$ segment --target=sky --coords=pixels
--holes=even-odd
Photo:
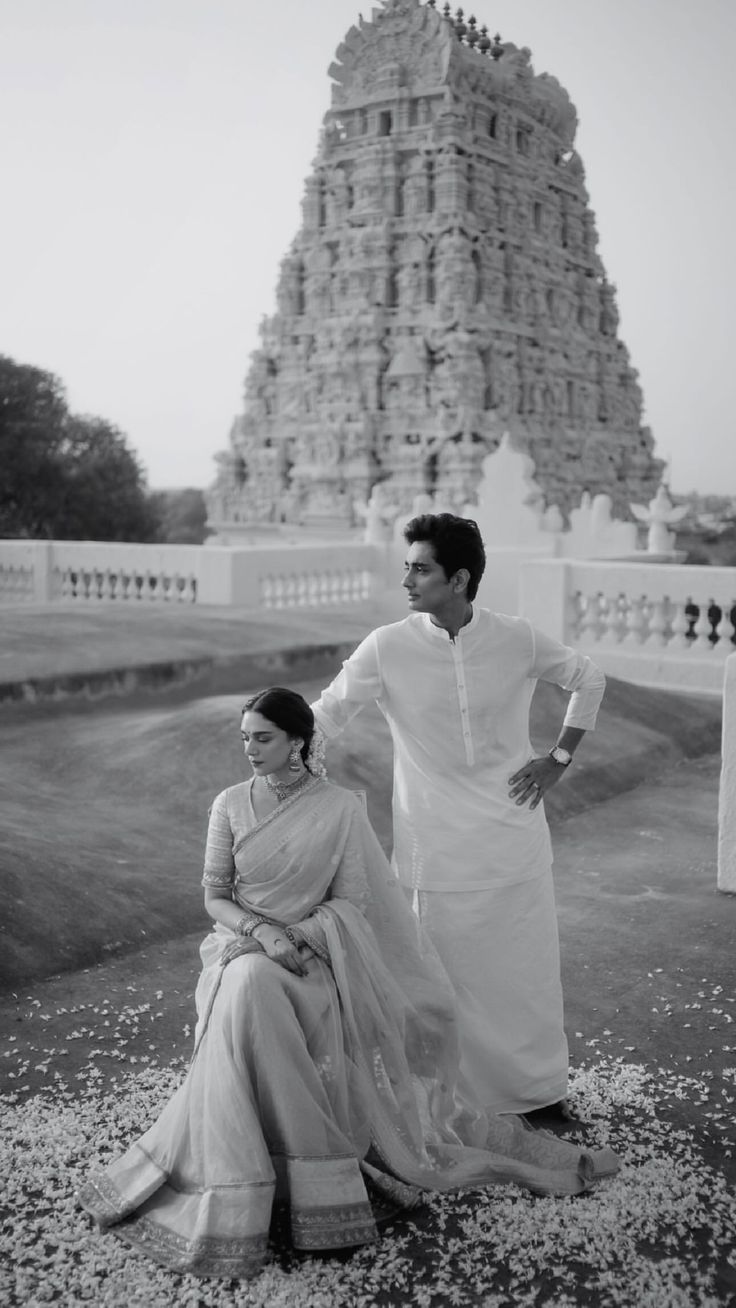
[[[0,352],[55,373],[65,383],[71,409],[109,419],[127,434],[154,488],[208,485],[242,399],[243,382],[261,318],[274,310],[278,267],[301,223],[300,201],[330,98],[329,64],[365,0],[7,0],[0,0],[0,160]],[[621,333],[640,378],[658,455],[669,461],[671,490],[736,495],[736,361],[732,357],[736,311],[736,81],[732,67],[736,41],[736,0],[479,0],[474,14],[504,39],[531,48],[534,71],[551,73],[564,84],[579,112],[578,140],[607,275],[617,286]]]

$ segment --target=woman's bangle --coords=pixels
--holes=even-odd
[[[254,931],[260,924],[267,924],[267,919],[260,915],[248,912],[245,912],[238,920],[235,925],[234,930],[236,933],[244,937],[252,937]]]

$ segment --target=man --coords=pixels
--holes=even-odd
[[[374,630],[358,647],[312,709],[327,739],[339,733],[367,701],[375,700],[388,722],[394,744],[394,866],[455,987],[460,1019],[461,1075],[473,1098],[495,1113],[547,1110],[566,1117],[567,1060],[549,834],[541,800],[563,775],[585,731],[593,728],[605,684],[603,674],[585,657],[534,629],[527,620],[482,610],[473,603],[485,565],[485,550],[476,523],[450,514],[427,514],[410,520],[404,533],[408,545],[404,581],[411,613],[404,620]],[[529,739],[529,709],[538,678],[560,685],[572,694],[560,734],[546,755],[534,758]]]

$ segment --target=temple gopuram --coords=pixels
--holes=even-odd
[[[396,511],[408,511],[419,493],[459,512],[474,499],[481,463],[507,430],[515,447],[532,458],[546,502],[568,513],[584,491],[608,493],[618,514],[626,518],[629,502],[651,500],[662,474],[650,430],[642,425],[642,393],[618,329],[617,298],[598,254],[595,216],[589,207],[582,162],[574,147],[577,117],[569,96],[553,75],[534,73],[529,50],[491,36],[475,19],[429,0],[389,0],[350,30],[331,64],[332,104],[324,119],[317,158],[305,187],[302,225],[279,269],[276,312],[264,320],[246,380],[244,410],[235,421],[208,500],[210,527],[227,541],[250,529],[288,524],[353,527],[377,482]]]

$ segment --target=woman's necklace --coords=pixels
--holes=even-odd
[[[270,773],[265,776],[266,784],[280,802],[300,792],[312,778],[312,774],[306,768],[293,782],[284,782],[277,779]]]

